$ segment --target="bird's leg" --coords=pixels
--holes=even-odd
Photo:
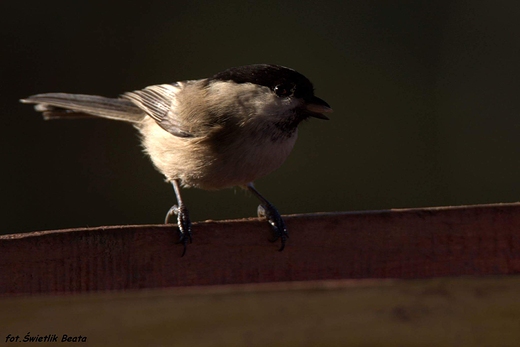
[[[191,223],[188,210],[185,206],[183,202],[180,193],[179,181],[175,180],[171,180],[176,196],[177,204],[172,206],[167,213],[165,219],[165,224],[167,224],[171,216],[175,214],[177,217],[177,221],[179,233],[179,239],[178,243],[182,243],[184,247],[183,251],[182,256],[184,256],[186,252],[186,247],[189,240],[190,244],[192,241],[191,227]]]
[[[266,199],[254,188],[253,183],[249,183],[247,187],[261,202],[257,209],[258,217],[264,217],[269,223],[273,231],[273,238],[270,242],[274,242],[280,238],[281,240],[281,246],[279,251],[283,251],[288,235],[287,229],[283,220],[276,208]]]

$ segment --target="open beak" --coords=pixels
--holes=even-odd
[[[323,100],[317,97],[313,96],[309,101],[308,99],[306,106],[307,110],[311,112],[311,116],[317,118],[327,120],[329,120],[329,118],[323,114],[325,113],[329,113],[333,112],[332,108]]]

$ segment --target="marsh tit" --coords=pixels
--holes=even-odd
[[[133,124],[140,132],[144,149],[156,167],[174,187],[177,203],[166,213],[165,224],[173,215],[177,215],[177,223],[184,256],[187,243],[192,241],[191,224],[188,211],[181,197],[180,187],[194,187],[209,190],[238,186],[246,188],[261,201],[257,214],[268,221],[274,234],[272,241],[281,240],[280,251],[284,249],[288,233],[284,222],[276,208],[255,189],[253,182],[276,169],[284,162],[291,151],[296,140],[300,122],[309,118],[328,119],[324,114],[333,111],[327,103],[314,95],[313,85],[306,77],[292,69],[276,65],[259,64],[230,68],[209,78],[149,86],[141,90],[125,93],[118,98],[107,98],[99,96],[59,93],[39,94],[20,100],[24,103],[36,104],[35,109],[43,113],[44,119],[98,117],[123,121]]]

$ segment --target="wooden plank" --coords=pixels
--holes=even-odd
[[[335,346],[437,346],[477,347],[482,346],[517,346],[520,339],[520,276],[503,276],[480,278],[441,278],[417,280],[359,280],[260,284],[173,288],[169,289],[53,296],[48,295],[25,297],[0,298],[0,344],[4,345],[6,336],[24,338],[29,331],[32,337],[56,334],[61,342],[63,334],[85,337],[88,346]],[[56,346],[62,343],[38,343],[38,346]]]
[[[266,223],[256,219],[197,223],[193,226],[194,243],[190,245],[186,256],[181,258],[181,247],[175,244],[177,237],[173,226],[155,225],[105,227],[40,232],[0,236],[0,293],[5,294],[103,291],[180,286],[366,278],[422,278],[442,276],[520,274],[520,203],[491,205],[380,211],[352,213],[332,213],[286,216],[290,237],[285,251],[277,252],[279,245],[268,243],[269,229]]]

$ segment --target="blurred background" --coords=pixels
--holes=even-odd
[[[335,108],[329,122],[314,120],[302,124],[294,152],[280,169],[255,183],[257,187],[283,214],[509,202],[520,201],[520,38],[520,2],[514,1],[279,1],[124,1],[4,1],[0,3],[1,80],[0,107],[2,113],[1,234],[86,226],[162,223],[166,211],[174,202],[174,192],[141,151],[137,132],[130,125],[104,120],[44,121],[30,106],[19,104],[18,99],[37,93],[64,92],[114,96],[153,84],[206,77],[229,67],[254,63],[276,63],[294,68],[313,81],[317,94]],[[258,201],[238,188],[214,192],[185,189],[183,196],[194,220],[239,218],[255,216]]]

